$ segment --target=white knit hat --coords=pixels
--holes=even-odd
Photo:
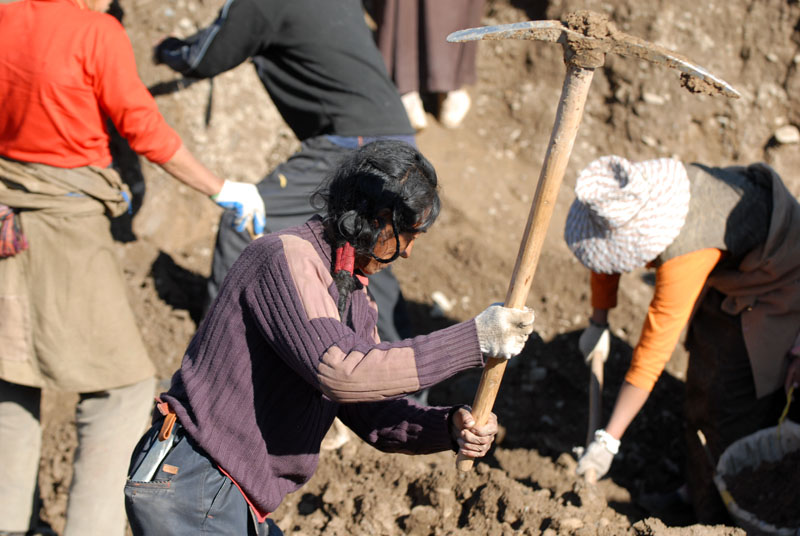
[[[685,221],[689,209],[690,187],[686,169],[680,161],[666,158],[633,163],[619,156],[605,156],[592,162],[579,174],[575,188],[576,198],[569,210],[564,236],[569,247],[586,268],[599,273],[624,273],[645,265],[659,255],[678,235]]]

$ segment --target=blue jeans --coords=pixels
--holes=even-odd
[[[182,427],[177,426],[175,444],[165,458],[150,482],[138,482],[128,479],[125,488],[125,505],[130,525],[134,536],[193,536],[201,534],[240,536],[282,536],[282,532],[272,520],[259,523],[239,489],[235,485],[185,432]],[[133,472],[153,444],[161,426],[161,419],[143,437],[133,453],[129,475]]]

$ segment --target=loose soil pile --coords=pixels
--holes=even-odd
[[[753,514],[756,518],[777,527],[800,527],[800,496],[786,483],[800,482],[800,449],[784,456],[779,462],[764,462],[755,467],[744,469],[738,473],[724,476],[728,490],[742,509]]]
[[[611,57],[595,74],[585,112],[528,301],[537,312],[537,332],[522,355],[510,363],[494,409],[506,431],[502,442],[471,473],[457,473],[452,452],[419,457],[381,454],[355,439],[335,451],[324,452],[316,476],[273,514],[281,527],[292,534],[548,534],[615,535],[744,534],[739,528],[696,526],[687,511],[649,512],[640,505],[647,494],[670,491],[681,485],[684,459],[682,406],[685,354],[677,350],[644,409],[627,432],[609,476],[590,488],[575,478],[573,448],[586,440],[589,372],[577,350],[577,339],[589,313],[588,273],[575,261],[561,237],[576,173],[593,159],[612,152],[635,160],[669,156],[716,165],[766,161],[777,169],[795,195],[800,194],[800,151],[779,128],[800,125],[800,10],[797,0],[683,0],[640,2],[632,0],[538,1],[489,0],[484,25],[555,18],[581,8],[607,14],[620,30],[675,50],[732,84],[743,95],[739,101],[693,94],[681,87],[678,73],[631,58]],[[421,334],[468,318],[505,296],[553,123],[565,71],[560,46],[514,40],[479,43],[479,82],[470,89],[474,107],[461,128],[446,131],[434,123],[417,137],[419,146],[436,167],[442,183],[443,212],[435,227],[416,245],[412,259],[396,263],[396,271]],[[256,182],[298,146],[266,94],[248,64],[208,81],[178,84],[176,74],[150,63],[151,47],[167,34],[187,35],[211,22],[222,2],[203,0],[122,0],[125,24],[137,54],[141,78],[156,92],[159,107],[187,144],[207,165],[227,178]],[[142,160],[141,207],[132,221],[121,222],[119,253],[142,334],[163,381],[175,371],[198,320],[204,279],[209,273],[219,208],[170,178],[158,168]],[[61,530],[74,448],[73,395],[47,392],[44,399],[44,451],[40,479],[44,519]],[[652,277],[639,270],[622,278],[619,305],[610,315],[614,335],[603,400],[607,420],[651,297]],[[480,373],[476,371],[460,375],[431,391],[432,404],[471,403]],[[453,304],[445,316],[436,316],[431,295],[438,290]]]

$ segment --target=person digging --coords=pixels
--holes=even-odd
[[[698,520],[706,524],[727,521],[727,513],[712,480],[713,471],[695,433],[702,429],[715,460],[730,443],[759,429],[775,425],[786,402],[787,370],[797,371],[797,349],[791,350],[800,326],[800,208],[775,171],[764,163],[732,167],[713,167],[701,164],[688,164],[666,158],[635,163],[618,156],[605,156],[590,163],[578,176],[564,234],[568,246],[584,266],[591,270],[592,312],[589,325],[581,334],[578,345],[586,358],[598,352],[605,361],[610,350],[609,311],[615,306],[620,275],[644,267],[655,269],[655,290],[639,340],[606,428],[599,430],[578,461],[577,474],[593,471],[599,478],[608,472],[626,429],[642,408],[671,355],[684,325],[689,325],[685,344],[690,355],[686,382],[687,486]]]
[[[416,240],[433,225],[440,207],[435,169],[415,148],[401,141],[385,140],[367,144],[347,155],[317,197],[325,217],[315,216],[303,224],[256,239],[234,263],[189,346],[168,392],[161,396],[161,415],[134,451],[125,492],[127,509],[133,535],[228,534],[281,534],[275,522],[266,516],[278,507],[286,495],[302,487],[316,471],[322,439],[336,416],[368,444],[383,451],[417,454],[454,450],[471,459],[485,455],[498,431],[496,416],[480,427],[466,407],[426,407],[404,397],[467,369],[485,365],[486,356],[508,359],[521,352],[533,327],[534,311],[491,306],[474,318],[427,335],[394,342],[379,341],[376,306],[367,293],[367,277],[410,255]]]

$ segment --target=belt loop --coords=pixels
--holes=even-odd
[[[171,436],[175,422],[177,417],[175,413],[169,413],[165,418],[158,436],[159,441],[163,441],[167,440]]]
[[[167,402],[161,400],[160,397],[156,397],[157,402],[156,406],[158,410],[164,417],[164,421],[158,435],[158,441],[166,441],[171,436],[177,417],[176,413],[172,411]]]

